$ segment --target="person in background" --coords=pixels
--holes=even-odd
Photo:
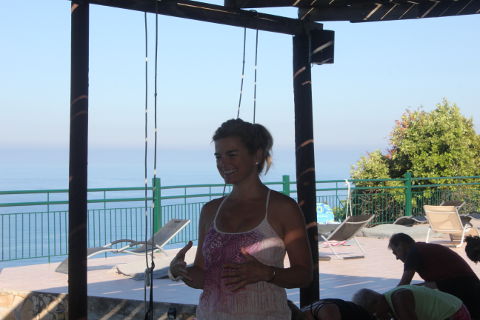
[[[290,320],[291,313],[287,303],[286,288],[307,287],[312,279],[313,265],[303,215],[297,203],[290,197],[270,189],[260,180],[260,174],[271,166],[271,149],[274,141],[267,129],[259,124],[253,124],[237,118],[225,122],[215,131],[213,138],[217,168],[225,183],[232,185],[231,193],[223,197],[211,201],[204,205],[201,211],[198,229],[199,233],[198,247],[193,265],[188,267],[185,262],[185,253],[193,246],[191,241],[181,250],[171,262],[169,272],[170,278],[176,280],[180,279],[193,288],[203,289],[197,309],[197,319],[202,320],[232,319],[267,320]],[[291,265],[286,269],[283,264],[286,253]]]
[[[472,261],[476,263],[480,262],[480,237],[478,236],[467,236],[465,240],[466,244],[465,248],[465,252],[468,258]]]
[[[449,248],[439,244],[417,242],[408,235],[403,233],[398,233],[391,236],[388,246],[396,257],[404,263],[404,272],[398,285],[409,285],[416,271],[425,282],[424,285],[433,288],[437,288],[442,291],[454,295],[460,299],[465,303],[473,318],[480,318],[480,280],[465,260],[455,252]]]
[[[416,285],[401,285],[382,294],[369,289],[362,289],[355,293],[352,299],[354,303],[360,305],[378,320],[389,320],[393,318],[397,320],[470,320],[471,318],[468,310],[461,300],[450,294],[438,290]]]
[[[374,318],[362,307],[350,301],[343,300],[343,299],[328,298],[326,299],[321,299],[311,304],[300,309],[289,300],[289,305],[292,311],[292,320],[374,320]]]

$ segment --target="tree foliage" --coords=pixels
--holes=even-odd
[[[407,110],[396,123],[390,135],[389,148],[386,154],[382,154],[379,150],[375,151],[360,159],[352,168],[351,175],[353,179],[392,178],[401,178],[409,170],[414,177],[439,177],[480,175],[480,137],[474,130],[473,119],[464,117],[456,105],[444,100],[432,111],[428,113],[420,108],[414,111]]]

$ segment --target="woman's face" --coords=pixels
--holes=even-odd
[[[254,175],[258,175],[256,161],[257,163],[257,158],[255,154],[251,154],[239,137],[226,137],[215,141],[215,155],[217,167],[220,174],[224,179],[225,183],[232,184],[238,183]]]

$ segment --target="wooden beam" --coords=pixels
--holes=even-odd
[[[68,242],[69,246],[68,251],[68,317],[72,320],[86,320],[88,315],[87,294],[87,182],[88,136],[88,86],[89,54],[89,0],[73,0],[71,4],[71,73],[70,118],[69,170],[69,205],[68,210],[69,224]]]
[[[316,190],[315,167],[313,126],[312,88],[311,81],[310,40],[308,34],[298,35],[293,37],[293,77],[294,93],[295,115],[295,131],[296,165],[297,191],[298,203],[304,215],[307,227],[307,231],[313,264],[313,279],[309,286],[304,288],[300,288],[300,303],[301,307],[311,304],[319,299],[319,271],[318,234],[316,212]]]
[[[319,23],[302,21],[300,20],[250,11],[229,8],[222,6],[192,1],[173,0],[159,1],[157,2],[149,0],[91,0],[90,3],[100,5],[159,14],[208,22],[260,30],[265,31],[294,35],[303,33],[306,30],[322,30],[323,26]]]
[[[312,6],[316,4],[316,0],[256,0],[225,0],[224,3],[226,7],[235,8],[254,8],[275,7],[308,7]]]

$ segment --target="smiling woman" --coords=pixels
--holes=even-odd
[[[312,264],[303,216],[296,202],[287,196],[269,189],[261,182],[259,175],[263,170],[267,171],[271,163],[271,149],[274,141],[267,129],[263,125],[249,123],[239,119],[233,119],[225,122],[217,129],[213,137],[217,167],[226,184],[232,184],[232,190],[229,195],[210,201],[202,209],[199,225],[199,242],[194,264],[187,267],[184,258],[186,252],[192,247],[192,241],[180,251],[170,264],[170,277],[174,280],[182,280],[189,286],[203,290],[197,310],[197,319],[254,319],[291,319],[290,310],[288,306],[285,288],[306,287],[312,279]],[[285,269],[283,262],[287,253],[291,265]]]
[[[265,174],[271,166],[271,149],[273,145],[273,139],[271,135],[265,127],[259,124],[251,124],[239,119],[233,119],[224,123],[218,128],[213,137],[215,144],[215,156],[217,160],[217,167],[220,173],[227,183],[233,183],[229,181],[233,174],[237,174],[238,167],[241,163],[254,164],[255,175],[260,174],[265,168]]]

